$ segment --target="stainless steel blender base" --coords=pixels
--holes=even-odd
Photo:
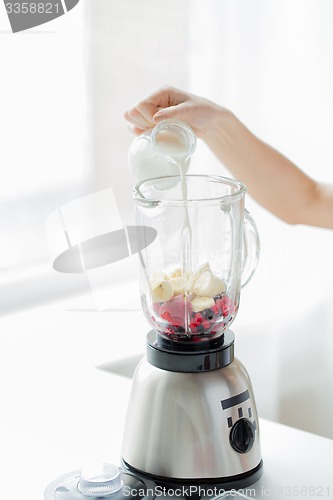
[[[205,348],[201,354],[203,359],[211,359],[206,363],[199,363],[201,371],[169,371],[164,367],[158,367],[159,354],[155,351],[155,357],[149,354],[150,349],[161,350],[162,365],[169,356],[173,366],[189,366],[189,357],[200,355],[200,348],[194,352],[177,352],[173,350],[168,353],[166,348],[152,342],[153,335],[148,333],[148,360],[142,361],[135,372],[125,426],[122,450],[122,458],[126,466],[163,482],[189,482],[212,483],[243,487],[257,481],[262,473],[262,464],[260,448],[258,418],[251,382],[245,369],[239,360],[233,358],[233,347],[234,337],[232,332],[226,331],[223,343],[210,349]],[[232,352],[230,356],[221,356],[222,349]],[[218,367],[222,362],[222,367],[218,368],[214,365],[214,358]]]
[[[181,478],[170,478],[161,476],[157,476],[145,473],[132,467],[122,459],[122,466],[134,474],[143,479],[147,479],[151,481],[155,484],[155,490],[158,491],[162,490],[166,491],[170,490],[183,492],[183,496],[190,497],[197,497],[201,498],[221,495],[223,493],[232,490],[237,490],[246,488],[257,482],[261,477],[263,473],[263,461],[261,460],[257,467],[252,470],[245,473],[233,476],[208,479],[208,478],[185,479]]]

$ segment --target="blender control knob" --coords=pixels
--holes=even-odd
[[[236,422],[231,429],[229,438],[231,445],[236,452],[241,453],[246,453],[251,450],[254,442],[255,436],[255,430],[253,425],[247,418],[242,418]]]

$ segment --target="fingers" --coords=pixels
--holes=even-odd
[[[187,102],[183,102],[179,104],[171,106],[167,108],[161,109],[153,116],[154,124],[166,119],[177,119],[181,120],[186,121],[186,119],[191,119],[191,109]]]
[[[156,122],[155,118],[157,113],[164,110],[168,110],[168,114],[171,118],[173,115],[173,111],[168,109],[188,100],[190,95],[172,87],[164,87],[156,91],[137,103],[136,105],[125,113],[124,117],[138,129],[145,130],[154,127]],[[162,120],[158,114],[157,121]]]
[[[156,109],[159,108],[166,108],[177,105],[187,100],[190,96],[190,95],[176,88],[167,86],[159,89],[145,98],[143,101],[148,103]]]
[[[127,111],[124,115],[125,119],[128,121],[137,128],[143,130],[145,130],[154,126],[153,122],[151,122],[145,118],[145,117],[140,111],[137,107],[133,107],[133,108]]]

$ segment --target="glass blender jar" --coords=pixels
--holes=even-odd
[[[260,447],[259,421],[251,382],[245,367],[234,355],[234,334],[229,328],[238,311],[241,287],[249,281],[257,265],[259,254],[259,241],[256,226],[244,208],[245,186],[239,181],[218,176],[184,175],[168,176],[145,180],[135,186],[134,195],[138,226],[155,231],[157,236],[150,245],[140,244],[141,275],[140,280],[142,308],[152,328],[146,336],[146,355],[135,369],[125,424],[121,457],[125,468],[156,480],[167,488],[191,484],[206,488],[213,485],[220,489],[239,489],[254,483],[261,477],[263,469]]]
[[[214,338],[221,335],[232,323],[238,311],[241,289],[251,278],[257,265],[259,256],[259,239],[256,225],[244,206],[246,189],[240,181],[219,176],[197,175],[184,175],[182,179],[180,176],[166,176],[143,181],[134,186],[137,226],[153,228],[158,233],[155,241],[141,252],[140,257],[141,262],[140,283],[142,307],[147,320],[157,333],[170,340],[183,340],[200,341]],[[186,188],[184,197],[184,183]]]

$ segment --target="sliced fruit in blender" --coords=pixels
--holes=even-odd
[[[205,296],[197,296],[191,301],[192,305],[192,308],[193,312],[200,312],[210,308],[215,305],[213,304],[215,303],[213,298]]]
[[[169,284],[170,284],[173,290],[175,295],[185,294],[185,281],[183,277],[174,277],[169,280]]]
[[[234,312],[234,308],[230,307],[232,306],[232,302],[230,298],[226,295],[224,295],[220,298],[217,298],[215,302],[215,305],[218,306],[224,316],[228,316],[230,313]]]
[[[196,281],[203,272],[207,270],[210,270],[210,264],[207,262],[205,262],[199,266],[193,273],[188,276],[187,284],[187,288],[190,293],[194,293],[193,292],[194,285]]]
[[[174,326],[178,326],[185,327],[185,313],[189,314],[192,312],[192,308],[191,301],[187,298],[187,309],[185,312],[185,301],[183,295],[176,295],[169,301],[162,304],[159,311],[160,316]]]
[[[168,280],[158,280],[156,281],[152,281],[151,283],[152,297],[155,302],[164,302],[168,301],[173,297],[174,293],[173,289]]]
[[[177,268],[175,269],[170,273],[166,276],[170,279],[178,277],[182,277],[183,275],[182,269],[181,268]]]
[[[213,297],[221,293],[225,292],[226,289],[225,284],[222,280],[213,274],[211,270],[206,270],[202,272],[195,282],[193,288],[193,292],[197,295],[207,297]]]

